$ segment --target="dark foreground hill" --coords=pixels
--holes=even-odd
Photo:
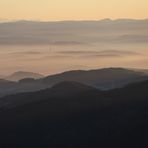
[[[1,108],[0,117],[0,141],[1,147],[22,148],[52,148],[63,147],[70,148],[83,147],[118,148],[147,148],[148,146],[147,140],[148,136],[148,90],[148,81],[144,81],[144,82],[132,84],[125,87],[125,88],[108,91],[99,91],[91,87],[75,82],[62,82],[49,89],[33,93],[24,93],[3,98],[7,100],[6,104]],[[8,100],[11,100],[16,106],[10,105]]]

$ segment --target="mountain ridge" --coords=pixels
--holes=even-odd
[[[100,146],[106,148],[110,146],[117,148],[118,147],[122,148],[134,146],[140,147],[142,142],[146,148],[147,146],[147,139],[143,139],[146,137],[148,129],[147,126],[148,121],[147,121],[148,93],[147,89],[148,81],[143,81],[145,82],[140,82],[129,85],[123,88],[107,91],[94,91],[82,93],[72,94],[67,96],[66,94],[62,96],[58,96],[59,89],[63,90],[63,85],[67,85],[69,87],[70,85],[78,87],[82,85],[76,82],[64,82],[55,85],[55,89],[58,88],[56,95],[52,95],[52,88],[48,89],[38,92],[12,96],[9,99],[11,100],[18,97],[18,99],[30,100],[30,99],[34,98],[35,100],[26,104],[23,104],[13,108],[6,110],[1,109],[0,116],[1,121],[0,126],[0,136],[3,144],[8,147],[15,145],[16,148],[21,146],[22,148],[35,146],[38,148],[42,147],[44,144],[44,147],[58,147],[62,145],[66,147],[72,146],[75,147],[83,147],[81,146],[89,147],[93,146],[96,147]],[[19,140],[19,143],[16,142]]]
[[[96,88],[102,90],[108,90],[125,86],[126,85],[133,82],[147,80],[148,78],[147,74],[145,74],[141,72],[137,72],[130,70],[122,68],[106,68],[104,69],[89,70],[87,71],[80,70],[70,71],[49,76],[38,79],[37,80],[28,78],[13,83],[13,87],[12,85],[10,86],[8,82],[3,88],[4,82],[2,86],[0,83],[0,97],[7,95],[14,94],[22,92],[31,92],[41,90],[43,89],[52,87],[54,85],[63,81],[72,81],[85,84]]]
[[[44,77],[43,75],[37,73],[24,71],[19,71],[15,72],[10,75],[5,77],[6,80],[17,81],[22,80],[20,79],[31,78],[38,79]]]

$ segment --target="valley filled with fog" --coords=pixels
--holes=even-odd
[[[104,19],[106,20],[94,21],[74,21],[52,22],[38,22],[24,21],[12,22],[0,23],[0,63],[2,63],[0,69],[1,72],[0,75],[5,75],[21,70],[38,72],[46,75],[49,74],[53,74],[69,70],[80,69],[93,69],[105,67],[123,67],[130,68],[128,67],[141,68],[148,68],[148,50],[147,52],[148,44],[148,20],[116,20]]]

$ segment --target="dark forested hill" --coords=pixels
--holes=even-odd
[[[148,147],[147,139],[148,127],[147,128],[148,122],[148,81],[131,84],[123,88],[107,91],[100,91],[88,86],[86,86],[77,82],[64,82],[57,84],[52,88],[32,93],[24,93],[3,98],[7,100],[1,109],[0,116],[0,143],[3,147],[28,148],[37,147],[35,148],[48,147],[53,147],[55,148],[64,146],[65,147],[97,147],[106,148],[110,147],[125,148],[125,147],[129,148],[134,147],[139,148]],[[10,105],[8,100],[11,100],[16,106]]]

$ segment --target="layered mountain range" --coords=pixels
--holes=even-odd
[[[23,72],[18,72],[10,76],[9,79],[18,80],[20,81],[14,81],[5,80],[1,79],[0,82],[0,96],[6,96],[4,95],[14,94],[22,92],[31,92],[40,90],[51,87],[57,83],[59,83],[63,81],[73,81],[88,85],[89,85],[98,89],[103,90],[107,90],[121,87],[125,86],[125,85],[133,82],[147,80],[148,78],[147,73],[135,70],[131,70],[122,68],[106,68],[102,69],[99,69],[86,71],[82,70],[69,71],[62,73],[51,75],[44,77],[43,76],[39,74],[29,73],[28,71],[27,75],[23,75],[27,73]],[[20,80],[20,76],[21,78],[24,77]]]
[[[148,146],[147,142],[148,122],[147,118],[148,112],[148,90],[147,92],[148,85],[148,81],[138,82],[130,84],[122,88],[114,89],[115,90],[102,91],[87,85],[82,84],[78,82],[69,81],[65,81],[57,84],[50,88],[36,92],[24,93],[9,96],[1,98],[0,115],[0,133],[1,145],[4,147],[15,147],[30,148],[34,147],[38,148],[43,147],[76,147],[101,147],[106,148],[110,147],[121,148],[142,147],[146,148]]]

